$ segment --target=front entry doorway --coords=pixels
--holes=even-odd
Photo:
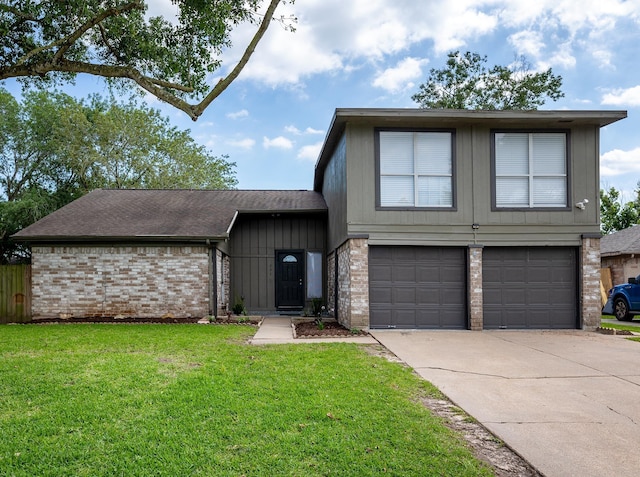
[[[279,309],[302,309],[304,306],[304,251],[300,250],[276,250],[276,274],[275,272],[276,306]]]

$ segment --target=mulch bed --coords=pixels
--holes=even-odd
[[[211,323],[216,324],[234,324],[255,325],[259,325],[263,319],[260,317],[255,316],[251,317],[246,316],[248,317],[236,316],[235,315],[230,317],[219,317],[211,321]]]
[[[294,321],[294,338],[319,338],[342,337],[350,337],[365,336],[369,333],[361,330],[349,330],[336,321],[323,321],[323,326],[322,330],[314,321]]]
[[[633,333],[627,330],[620,330],[612,328],[607,328],[600,327],[596,329],[596,332],[603,334],[614,335],[624,335],[633,336]]]

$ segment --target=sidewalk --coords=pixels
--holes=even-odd
[[[249,342],[254,345],[277,344],[284,344],[335,343],[339,342],[344,343],[378,344],[378,341],[370,336],[351,337],[343,338],[320,338],[294,339],[293,334],[292,321],[291,317],[271,316],[263,318],[262,324],[255,335]]]

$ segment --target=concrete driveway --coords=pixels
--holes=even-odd
[[[371,332],[374,337],[422,376],[436,386],[456,404],[479,421],[546,476],[637,476],[640,472],[640,343],[627,340],[622,337],[579,331],[413,331],[386,330]]]

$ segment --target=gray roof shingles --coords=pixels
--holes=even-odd
[[[640,253],[640,225],[636,225],[602,237],[600,247],[602,256],[628,255],[629,254]]]
[[[77,239],[147,239],[155,237],[165,239],[186,239],[225,238],[237,212],[251,213],[324,212],[328,209],[321,194],[311,191],[281,190],[277,191],[241,190],[110,190],[98,189],[63,207],[14,235],[14,239],[27,241]]]

